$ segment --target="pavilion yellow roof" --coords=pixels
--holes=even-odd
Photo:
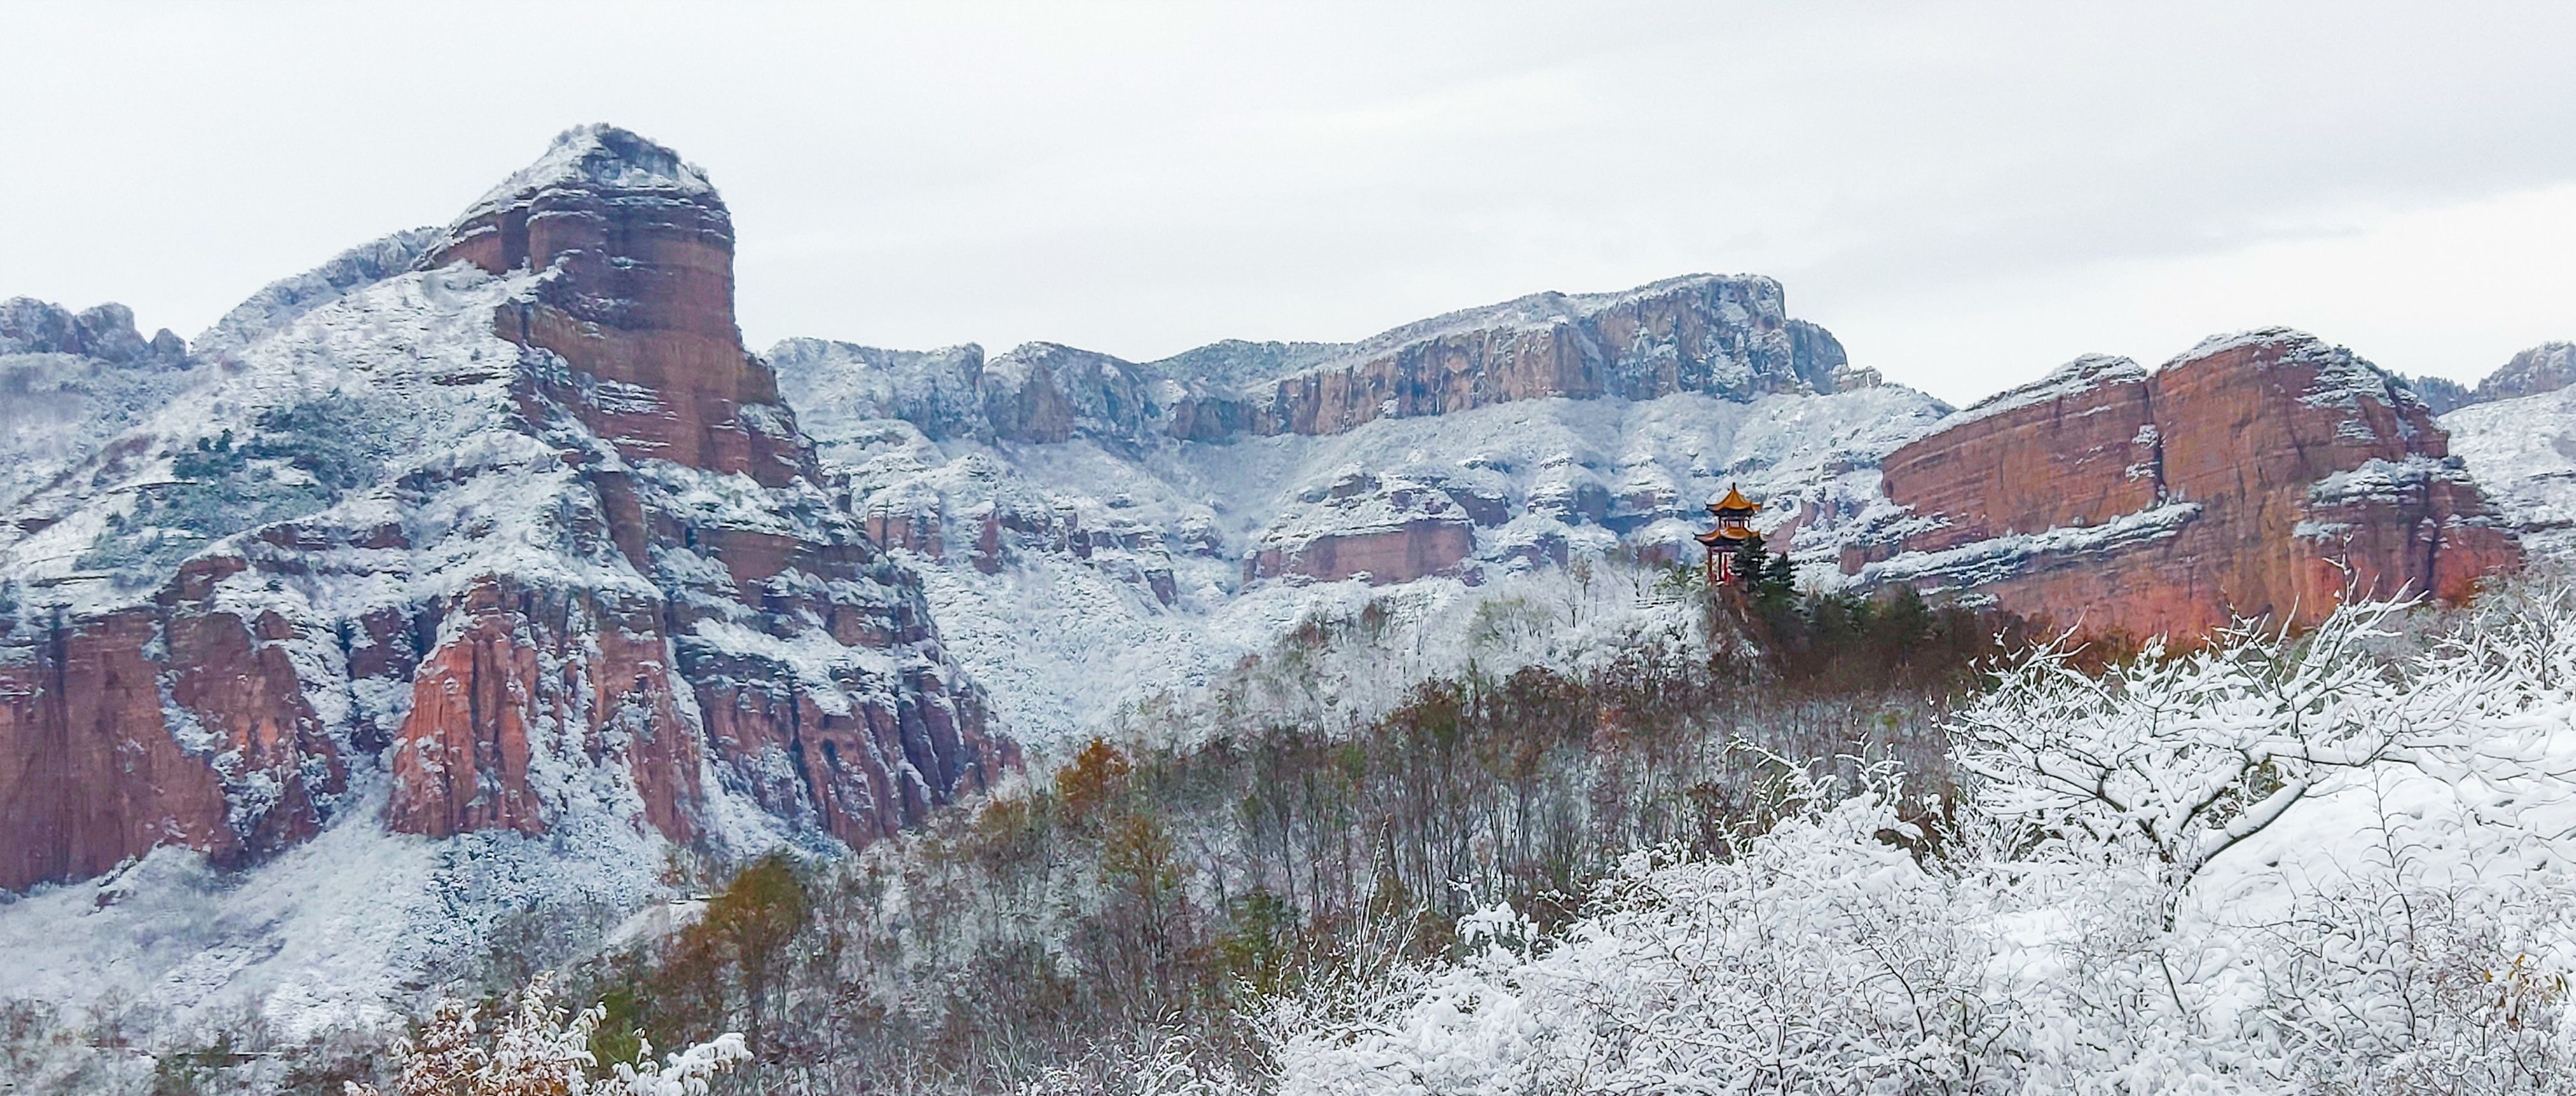
[[[1753,513],[1761,508],[1744,496],[1731,484],[1726,496],[1708,507],[1710,512],[1720,514],[1731,512]]]

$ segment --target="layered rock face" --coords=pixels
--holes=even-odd
[[[855,502],[882,543],[995,571],[1018,549],[1046,551],[1059,542],[1102,555],[1149,585],[1167,588],[1180,556],[1232,555],[1247,580],[1406,582],[1433,575],[1476,576],[1478,558],[1518,565],[1565,561],[1578,534],[1541,527],[1491,534],[1520,514],[1609,529],[1615,538],[1654,527],[1656,553],[1684,545],[1699,503],[1680,483],[1718,474],[1704,463],[1687,470],[1608,467],[1597,453],[1544,452],[1510,472],[1483,465],[1436,469],[1370,464],[1357,479],[1258,487],[1265,496],[1287,485],[1274,520],[1244,544],[1216,547],[1204,533],[1138,529],[1114,505],[1085,520],[1041,496],[1022,497],[971,483],[934,487],[907,475],[926,463],[910,456],[888,463],[883,454],[913,444],[889,424],[908,425],[928,448],[969,444],[1007,449],[1085,443],[1120,461],[1157,469],[1200,461],[1206,446],[1276,451],[1286,439],[1350,437],[1373,424],[1430,421],[1546,398],[1644,402],[1695,394],[1736,406],[1779,396],[1854,395],[1879,388],[1876,373],[1854,367],[1829,331],[1786,316],[1779,283],[1757,276],[1688,275],[1613,294],[1545,293],[1411,323],[1354,343],[1219,342],[1148,364],[1050,343],[1031,343],[989,360],[976,345],[924,352],[890,351],[808,338],[773,347],[790,401],[831,424],[818,432],[825,455],[870,485]],[[1935,403],[1904,391],[1890,410],[1908,427]],[[1805,444],[1833,449],[1850,441],[1851,422],[1823,425]],[[1770,461],[1737,462],[1737,473],[1756,473]],[[1201,495],[1208,507],[1231,505],[1223,496]]]
[[[500,829],[538,835],[610,825],[738,852],[778,839],[868,842],[996,779],[1017,756],[943,649],[914,575],[888,559],[823,487],[768,366],[743,351],[732,320],[730,219],[700,172],[631,133],[587,126],[439,233],[393,237],[270,290],[218,328],[226,364],[22,506],[49,520],[0,527],[0,806],[0,889],[94,874],[165,843],[237,865],[287,848],[380,796],[387,828],[436,836]]]
[[[566,368],[532,374],[535,393],[567,408],[630,459],[657,458],[721,473],[742,472],[773,488],[814,471],[776,392],[774,374],[745,352],[733,319],[733,234],[729,213],[701,172],[669,151],[623,130],[591,126],[497,188],[456,222],[418,263],[425,270],[463,261],[497,274],[519,269],[543,272],[532,294],[495,319],[502,338],[555,356]]]
[[[1223,342],[1147,364],[1051,343],[1031,343],[989,360],[973,345],[928,352],[900,352],[815,340],[789,340],[770,351],[791,375],[803,376],[794,399],[801,407],[836,401],[852,417],[909,421],[930,438],[1048,444],[1082,437],[1139,451],[1167,440],[1213,442],[1286,434],[1335,435],[1381,418],[1430,417],[1515,401],[1552,397],[1650,399],[1691,391],[1740,402],[1774,394],[1827,394],[1877,385],[1876,373],[1851,367],[1840,344],[1824,328],[1786,317],[1779,283],[1759,276],[1692,275],[1617,293],[1578,295],[1547,293],[1423,320],[1350,344]]]
[[[1884,463],[1887,498],[1910,511],[1874,553],[1846,553],[1845,568],[1867,579],[1986,594],[2009,611],[2092,632],[2197,637],[2239,615],[2313,622],[2352,592],[2385,596],[2407,591],[2458,599],[2482,576],[2517,562],[2520,550],[2447,447],[2426,406],[2397,381],[2344,351],[2297,332],[2275,329],[2209,341],[2151,374],[2124,359],[2087,358],[1953,417],[1942,429],[1893,451]]]
[[[298,674],[280,643],[295,626],[274,612],[249,614],[208,604],[212,588],[235,563],[213,559],[184,569],[151,603],[79,621],[51,620],[40,628],[13,627],[9,645],[0,648],[0,836],[0,884],[12,889],[37,881],[93,876],[160,844],[185,844],[233,865],[311,836],[349,779],[344,763],[301,690]]]
[[[1364,577],[1374,582],[1401,582],[1432,575],[1474,576],[1460,568],[1475,552],[1477,526],[1503,524],[1508,508],[1501,494],[1434,476],[1382,476],[1352,468],[1327,485],[1302,493],[1297,507],[1270,528],[1247,561],[1248,578],[1294,576],[1322,582]]]
[[[1836,392],[1836,370],[1846,365],[1842,348],[1822,329],[1787,319],[1780,285],[1769,278],[1698,276],[1667,280],[1624,293],[1581,296],[1546,294],[1424,321],[1367,339],[1336,359],[1276,381],[1259,426],[1302,434],[1337,434],[1377,418],[1437,415],[1509,401],[1553,396],[1649,399],[1680,392],[1704,392],[1735,400],[1783,392]]]

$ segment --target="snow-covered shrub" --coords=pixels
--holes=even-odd
[[[2552,1092],[2576,1089],[2576,1028],[2564,1003],[2576,950],[2568,853],[2576,806],[2576,611],[2553,593],[2478,619],[2421,654],[2388,647],[2392,604],[2351,606],[2304,638],[2242,629],[2200,655],[2144,658],[2089,677],[2052,652],[2014,669],[1956,719],[1962,765],[1976,780],[1927,841],[1916,840],[1883,783],[1838,801],[1818,794],[1726,859],[1660,861],[1642,854],[1594,891],[1588,913],[1555,936],[1532,934],[1507,910],[1486,910],[1460,927],[1486,943],[1460,962],[1413,968],[1358,999],[1325,1008],[1294,1000],[1279,1009],[1280,1090],[1293,1093],[1733,1093]]]
[[[169,480],[138,491],[130,510],[109,515],[106,527],[79,563],[84,569],[116,572],[129,584],[159,580],[167,569],[226,536],[271,522],[303,516],[326,508],[350,490],[373,483],[381,475],[385,447],[370,429],[367,409],[350,398],[332,395],[271,410],[258,417],[256,431],[237,441],[231,429],[174,449]]]
[[[541,977],[525,988],[520,1005],[486,1033],[479,1026],[480,1007],[463,1001],[442,1001],[417,1035],[399,1040],[392,1049],[399,1072],[389,1090],[353,1081],[345,1085],[346,1096],[608,1096],[705,1096],[711,1077],[750,1057],[741,1034],[728,1033],[653,1061],[649,1044],[641,1047],[635,1061],[612,1063],[602,1075],[589,1043],[605,1012],[596,1006],[571,1015],[555,1003],[549,981]]]

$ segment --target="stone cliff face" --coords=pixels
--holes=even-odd
[[[424,270],[463,261],[497,274],[519,269],[541,272],[533,293],[496,317],[496,332],[505,340],[553,355],[565,368],[532,371],[530,387],[537,396],[568,408],[629,459],[661,459],[721,473],[741,472],[772,488],[814,472],[770,372],[743,349],[733,317],[733,235],[729,212],[700,172],[668,150],[613,127],[591,127],[495,190],[460,219],[418,262]]]
[[[1619,294],[1576,296],[1550,293],[1424,321],[1368,339],[1338,360],[1316,365],[1274,382],[1262,424],[1273,429],[1304,434],[1336,434],[1378,418],[1435,415],[1517,400],[1554,396],[1650,399],[1678,392],[1704,392],[1740,401],[1773,392],[1835,392],[1834,370],[1845,365],[1842,349],[1824,329],[1788,320],[1779,283],[1768,278],[1698,276],[1668,280]]]
[[[190,566],[151,602],[83,621],[48,620],[40,629],[17,629],[0,653],[0,836],[0,886],[95,875],[162,843],[185,844],[229,865],[272,852],[312,835],[349,778],[344,762],[301,692],[297,673],[279,644],[293,625],[275,614],[248,615],[207,604],[211,588],[232,565],[218,560]]]
[[[0,889],[92,875],[163,844],[185,845],[236,865],[288,848],[379,793],[389,829],[438,836],[493,829],[535,834],[609,823],[737,851],[780,836],[865,843],[997,778],[1017,757],[941,647],[915,578],[870,543],[857,516],[830,501],[767,365],[743,351],[732,318],[730,217],[699,171],[631,133],[579,128],[441,233],[395,238],[265,294],[277,299],[222,329],[228,368],[107,446],[26,505],[47,520],[1,527],[0,723]]]
[[[1956,415],[1941,429],[1894,451],[1884,460],[1884,493],[1912,513],[1879,544],[1845,553],[1845,569],[1869,579],[1989,595],[2007,610],[2100,634],[2199,636],[2239,615],[2313,622],[2351,591],[2386,596],[2405,590],[2458,599],[2482,576],[2517,562],[2519,551],[2447,448],[2426,406],[2400,383],[2342,350],[2296,332],[2274,329],[2208,342],[2151,374],[2124,359],[2089,358]]]
[[[1046,444],[1084,437],[1136,451],[1164,440],[1212,442],[1285,434],[1334,435],[1377,419],[1435,416],[1513,401],[1551,397],[1651,399],[1685,391],[1741,401],[1779,393],[1832,393],[1877,385],[1875,372],[1850,367],[1842,347],[1825,328],[1785,317],[1781,287],[1768,277],[1693,275],[1607,295],[1544,294],[1424,320],[1350,344],[1224,342],[1147,364],[1049,343],[1031,343],[988,361],[974,345],[933,352],[898,352],[811,340],[789,340],[770,353],[806,378],[796,396],[800,405],[839,400],[850,415],[908,421],[929,437]]]

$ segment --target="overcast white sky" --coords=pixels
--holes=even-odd
[[[446,220],[571,123],[610,120],[669,144],[710,171],[738,222],[740,319],[753,346],[805,334],[897,347],[1055,340],[1146,360],[1221,337],[1344,340],[1437,312],[1547,289],[1605,291],[1689,271],[1766,272],[1785,281],[1791,313],[1834,329],[1858,361],[1955,402],[1973,399],[2089,350],[2160,361],[2212,332],[2280,322],[2310,329],[2395,369],[2475,379],[2525,345],[2576,337],[2576,5],[2437,4],[2365,5],[1316,4],[882,6],[0,6],[0,296],[132,304],[142,325],[193,333],[261,285],[392,229]]]

